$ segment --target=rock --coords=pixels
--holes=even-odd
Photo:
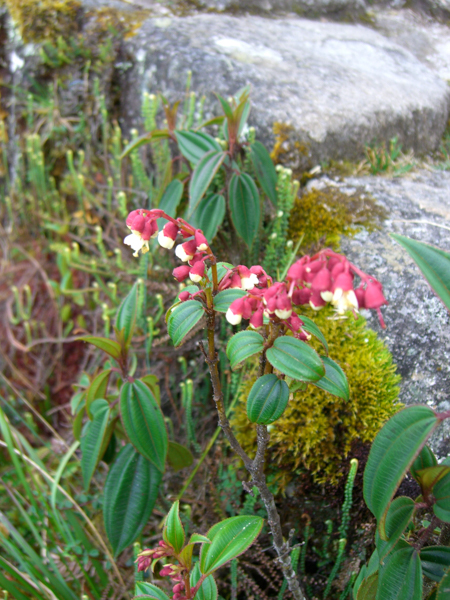
[[[361,186],[389,211],[390,216],[380,231],[372,233],[363,232],[352,239],[344,239],[342,246],[343,252],[354,262],[365,271],[372,274],[382,282],[389,305],[382,309],[387,328],[382,331],[375,313],[363,311],[370,324],[387,343],[402,377],[400,401],[406,404],[424,403],[440,410],[450,410],[450,315],[442,303],[433,292],[410,257],[389,235],[392,231],[432,245],[450,252],[450,239],[449,235],[450,209],[448,201],[448,192],[450,188],[450,172],[421,172],[400,178],[370,177],[350,177],[340,186],[353,188]],[[446,437],[450,434],[450,424],[444,422],[444,430],[438,430],[433,439],[433,449],[441,456],[446,456],[450,451],[450,444]]]
[[[450,91],[445,83],[410,52],[365,26],[311,21],[297,18],[269,19],[248,15],[237,17],[221,15],[203,14],[182,18],[149,19],[129,45],[129,50],[136,60],[136,66],[129,71],[122,85],[126,110],[124,117],[129,126],[138,124],[142,94],[146,91],[154,92],[161,91],[171,99],[181,98],[188,70],[192,71],[192,89],[208,96],[207,108],[214,104],[213,90],[227,97],[248,83],[252,88],[252,112],[250,121],[257,127],[259,137],[271,144],[273,122],[290,123],[307,159],[305,167],[324,160],[343,158],[358,160],[363,154],[365,144],[389,139],[397,135],[404,148],[411,148],[418,152],[426,152],[437,147],[447,122],[450,103]]]

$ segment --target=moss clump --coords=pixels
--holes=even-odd
[[[314,189],[297,198],[290,217],[288,238],[296,241],[303,236],[302,247],[312,252],[329,245],[338,251],[341,235],[354,235],[364,227],[370,231],[376,229],[381,221],[387,217],[387,213],[375,200],[371,195],[359,190],[351,194],[344,193],[337,187],[328,187],[320,190]]]
[[[79,31],[79,19],[81,7],[81,3],[77,0],[3,0],[13,20],[19,28],[20,33],[25,42],[56,41],[59,36],[67,37],[73,35]]]
[[[275,138],[275,143],[271,153],[271,157],[275,164],[280,163],[287,166],[293,170],[294,178],[299,179],[302,184],[305,176],[308,180],[307,173],[313,166],[310,149],[308,144],[295,139],[295,131],[292,126],[284,123],[275,122],[273,126],[273,131]]]
[[[371,442],[385,421],[393,415],[401,406],[398,400],[400,378],[397,374],[389,351],[373,330],[367,328],[365,319],[359,315],[358,319],[335,320],[330,307],[315,314],[307,310],[303,312],[314,319],[328,340],[330,357],[340,364],[347,376],[350,388],[350,401],[345,401],[310,385],[305,392],[296,392],[290,401],[282,417],[272,425],[269,449],[268,468],[276,473],[281,491],[295,475],[308,470],[316,483],[335,483],[339,477],[339,472],[354,441]],[[248,453],[254,454],[256,443],[256,433],[254,425],[249,422],[246,415],[246,398],[256,376],[257,364],[243,389],[242,397],[232,417],[232,425],[241,444]],[[320,354],[324,351],[312,339],[311,343]]]

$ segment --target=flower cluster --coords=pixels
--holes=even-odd
[[[157,548],[151,549],[146,549],[139,553],[136,561],[138,564],[138,572],[147,570],[151,565],[153,561],[166,557],[172,557],[174,554],[174,550],[172,546],[161,539]],[[162,567],[159,573],[160,576],[165,577],[169,577],[174,582],[173,591],[173,596],[172,600],[186,600],[185,592],[185,585],[183,577],[186,575],[186,568],[181,565],[176,565],[168,563]]]
[[[246,296],[235,300],[230,306],[226,315],[227,320],[234,325],[239,323],[243,318],[249,320],[252,327],[262,327],[264,316],[277,322],[281,321],[299,337],[303,340],[305,333],[301,330],[302,322],[293,311],[294,306],[309,304],[313,309],[318,310],[328,303],[332,304],[339,315],[343,315],[348,309],[357,312],[360,308],[377,309],[381,325],[385,326],[379,307],[387,303],[381,285],[375,278],[364,273],[344,257],[327,248],[312,257],[306,256],[296,262],[289,268],[285,282],[271,283],[267,288],[267,280],[264,285],[255,284],[255,288],[250,288]],[[355,288],[355,274],[359,277],[361,283]],[[262,268],[253,266],[249,271]],[[241,285],[233,285],[230,287],[245,287]]]

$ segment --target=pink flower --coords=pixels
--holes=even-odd
[[[175,241],[179,231],[179,228],[172,222],[168,222],[164,227],[158,234],[158,241],[160,245],[164,248],[168,249],[172,249],[175,243]]]
[[[205,274],[205,264],[204,262],[200,260],[194,264],[195,265],[191,267],[189,271],[189,276],[191,280],[195,283],[199,283],[201,281]]]
[[[196,252],[197,248],[195,240],[191,240],[177,246],[175,252],[176,256],[181,260],[185,262],[192,260]]]
[[[195,232],[195,240],[196,246],[198,251],[203,252],[207,251],[209,249],[209,245],[207,240],[203,233],[199,228]]]
[[[182,282],[187,278],[189,277],[190,269],[191,268],[187,265],[183,265],[179,267],[178,267],[173,270],[172,275],[176,278],[178,282]]]
[[[138,209],[130,213],[125,221],[132,233],[125,237],[124,242],[125,244],[130,246],[134,251],[134,256],[138,256],[139,251],[145,253],[149,251],[149,240],[158,234],[157,224],[157,220],[161,215],[161,211],[147,211],[143,209]]]

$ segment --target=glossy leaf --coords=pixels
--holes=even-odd
[[[239,516],[226,519],[213,526],[207,533],[207,537],[211,540],[211,544],[203,544],[200,556],[200,569],[203,574],[210,574],[224,564],[240,555],[255,541],[261,530],[263,523],[263,519],[256,516]]]
[[[209,194],[200,201],[196,209],[189,220],[190,224],[197,228],[201,229],[209,242],[213,240],[216,235],[217,231],[223,220],[225,215],[226,205],[224,196],[217,194]]]
[[[211,540],[206,536],[201,534],[195,533],[193,533],[189,539],[189,543],[195,544],[196,543],[210,543]]]
[[[319,355],[309,346],[304,342],[292,337],[284,336],[276,339],[272,347],[268,349],[266,354],[267,358],[272,365],[282,373],[292,378],[297,380],[311,383],[316,382],[325,376],[325,367]]]
[[[97,399],[92,403],[91,408],[93,416],[93,420],[87,423],[87,427],[81,439],[81,449],[82,453],[81,464],[81,468],[84,488],[87,492],[91,480],[97,466],[102,457],[106,443],[105,437],[107,433],[110,411],[108,402],[102,399]]]
[[[384,565],[380,566],[378,588],[376,600],[422,600],[422,571],[421,564],[418,552],[414,548],[411,547],[398,550],[389,555],[385,560]]]
[[[128,444],[122,450],[109,471],[104,490],[104,505],[103,509],[105,529],[109,540],[116,556],[136,539],[146,524],[154,507],[162,477],[162,473]]]
[[[408,253],[413,259],[432,288],[442,301],[450,312],[450,253],[444,251],[424,243],[416,241],[407,237],[396,234],[390,234]]]
[[[139,453],[150,461],[159,471],[164,472],[168,444],[168,440],[164,417],[150,390],[143,382],[137,380],[132,383],[126,382],[122,387],[120,397],[120,410],[122,422],[125,430],[130,441]]]
[[[422,449],[419,454],[414,461],[410,468],[411,475],[416,479],[416,471],[438,465],[437,460],[434,454],[430,448],[426,444]]]
[[[250,156],[255,172],[258,181],[264,192],[275,207],[277,206],[277,194],[276,190],[277,182],[277,175],[270,155],[264,145],[260,141],[255,141],[250,147]]]
[[[427,493],[431,492],[436,484],[447,475],[450,473],[450,466],[442,465],[437,465],[416,471],[416,479],[421,487],[423,493],[427,494]]]
[[[299,318],[303,321],[304,325],[303,324],[302,329],[315,337],[321,342],[327,355],[329,351],[327,342],[323,334],[319,328],[312,319],[304,315],[299,315]]]
[[[191,466],[193,463],[193,455],[187,447],[172,441],[169,441],[167,459],[170,465],[174,471],[178,471],[184,468]]]
[[[378,570],[370,575],[363,579],[360,585],[356,596],[356,600],[376,600],[376,596],[378,587],[378,581],[379,575]]]
[[[214,297],[214,308],[216,311],[226,313],[232,302],[237,299],[243,297],[248,293],[244,290],[239,288],[233,288],[231,289],[227,289],[220,292]]]
[[[173,503],[171,508],[165,519],[163,534],[164,540],[174,548],[176,555],[180,552],[184,545],[185,541],[185,532],[179,514],[179,500]]]
[[[231,217],[234,226],[238,234],[244,241],[248,247],[251,247],[259,229],[260,219],[260,201],[258,191],[252,178],[248,175],[244,173],[238,175],[234,173],[231,179],[229,187],[229,201]]]
[[[215,175],[221,166],[226,156],[226,153],[222,151],[211,151],[206,153],[198,163],[191,177],[189,189],[189,200],[188,219],[196,210],[200,201],[206,192]]]
[[[345,374],[339,365],[327,356],[321,356],[321,358],[325,367],[325,376],[318,381],[313,383],[315,386],[327,392],[344,400],[349,400],[350,396],[350,392],[348,382]]]
[[[140,284],[137,281],[132,287],[130,291],[121,303],[117,311],[115,325],[118,332],[123,332],[125,344],[129,345],[133,334],[137,318],[139,293]]]
[[[116,360],[120,358],[121,354],[121,348],[120,344],[115,341],[111,340],[107,338],[95,336],[83,336],[78,339],[92,344],[105,352],[111,356]]]
[[[197,164],[204,154],[210,151],[222,151],[222,148],[214,138],[206,133],[190,131],[182,131],[175,131],[174,133],[177,140],[178,146],[183,156],[190,162],[194,164]]]
[[[394,499],[390,505],[386,515],[385,526],[387,541],[378,540],[377,547],[380,560],[383,560],[395,546],[413,517],[415,502],[410,498],[401,496]]]
[[[435,503],[433,506],[433,510],[436,516],[442,520],[446,522],[450,522],[450,476],[448,473],[439,481],[434,486],[433,491],[433,495],[435,499]]]
[[[227,344],[226,353],[230,361],[231,367],[232,369],[251,356],[262,351],[264,347],[264,338],[258,333],[254,331],[241,331],[232,337]]]
[[[211,575],[205,579],[197,592],[195,596],[195,600],[217,600],[218,596],[218,592],[216,583],[214,577]],[[201,577],[201,573],[199,563],[197,563],[194,567],[190,575],[190,582],[191,588],[197,584]]]
[[[286,382],[280,379],[274,374],[266,374],[256,380],[251,389],[247,399],[247,416],[251,422],[266,425],[270,424],[277,420],[283,413],[289,400],[289,388]]]
[[[89,418],[92,419],[92,416],[90,408],[92,403],[97,399],[105,397],[110,375],[112,370],[107,370],[99,373],[92,381],[86,393],[86,408]]]
[[[204,310],[202,304],[195,300],[188,300],[175,307],[168,318],[168,332],[175,347],[179,346],[182,342],[184,338],[200,320],[204,314]]]
[[[136,594],[135,599],[139,598],[143,600],[147,599],[162,600],[169,600],[169,597],[158,587],[148,582],[136,582]]]
[[[425,406],[410,406],[398,412],[385,424],[373,442],[364,474],[364,498],[369,508],[379,521],[381,539],[387,539],[381,519],[386,511],[392,498],[410,466],[431,434],[438,425],[439,421],[432,410]]]
[[[447,570],[450,570],[450,548],[445,546],[427,546],[429,547],[422,548],[420,552],[420,557],[422,565],[423,574],[433,581],[440,582]]]

